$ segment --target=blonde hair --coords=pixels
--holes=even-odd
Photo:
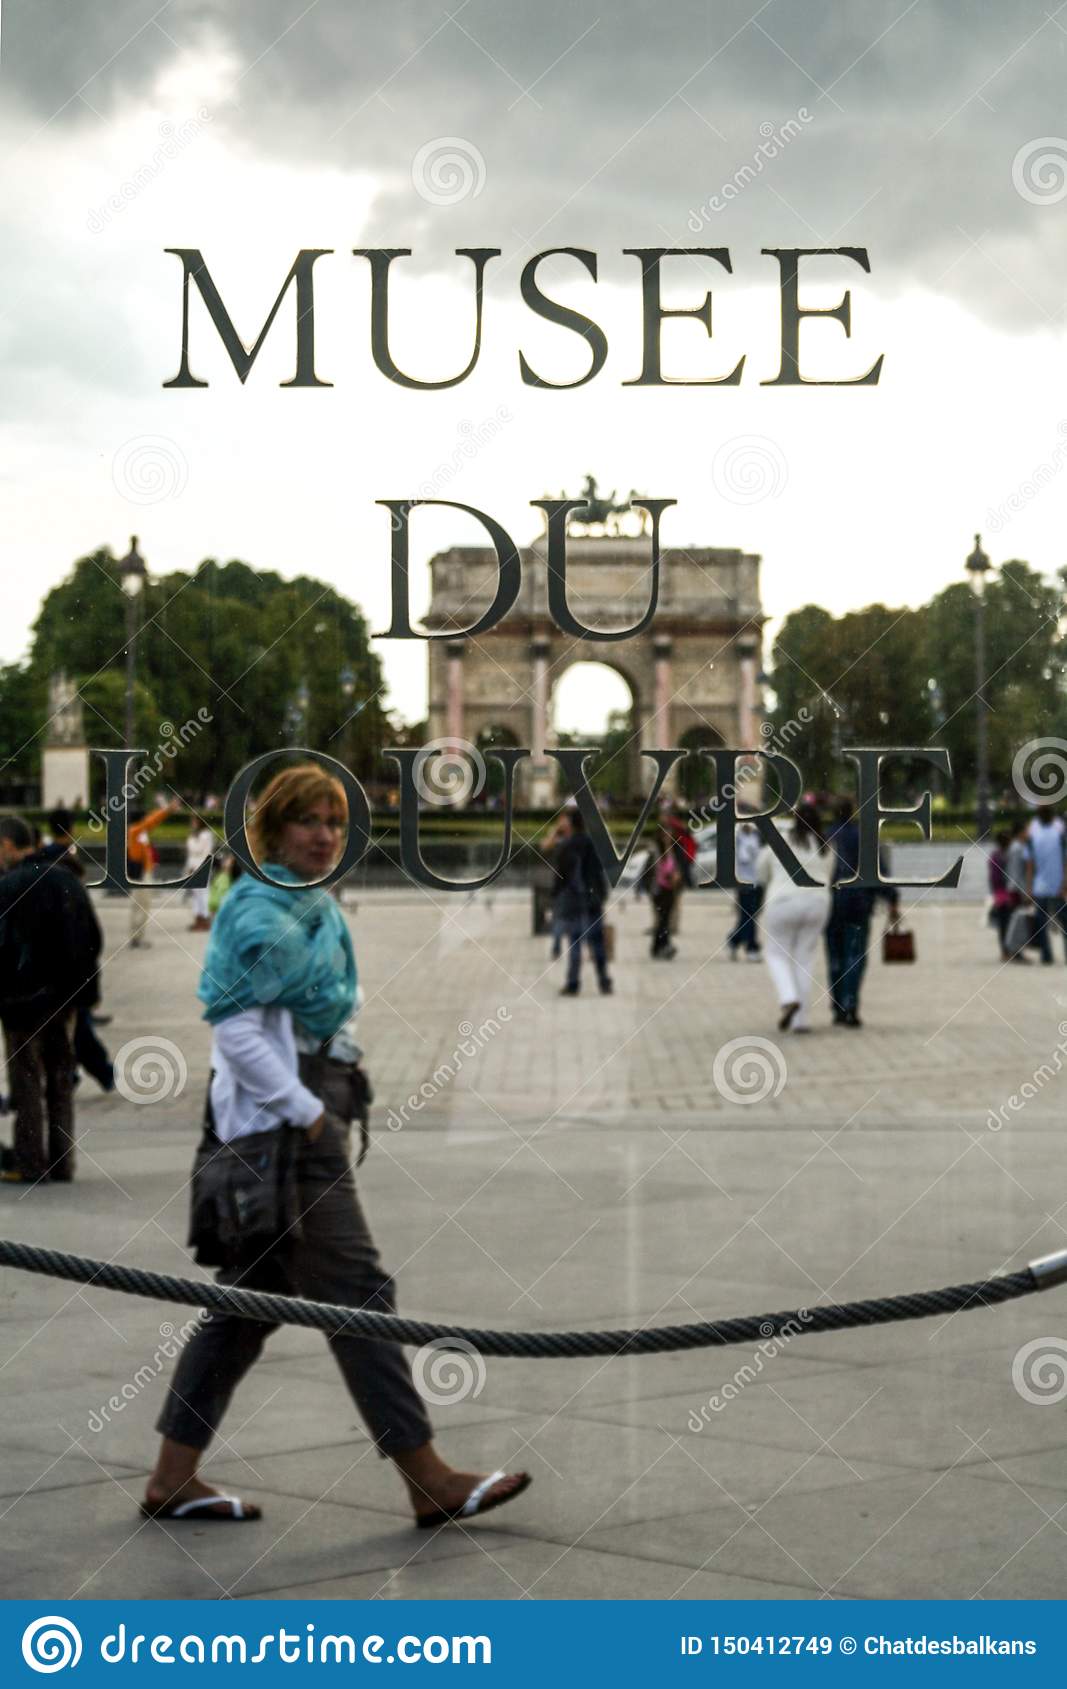
[[[332,811],[348,822],[348,807],[345,792],[340,780],[329,774],[317,763],[307,762],[284,769],[274,776],[256,800],[247,827],[248,836],[253,854],[259,862],[276,860],[284,828],[313,805],[327,799]]]

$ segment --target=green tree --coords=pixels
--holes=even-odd
[[[1010,788],[1012,761],[1016,751],[1032,738],[1065,736],[1064,647],[1060,632],[1064,581],[1048,582],[1022,561],[1012,560],[988,577],[985,597],[986,699],[988,706],[991,782],[994,797]],[[940,719],[935,728],[936,741],[948,747],[952,761],[954,794],[957,799],[975,786],[976,764],[975,601],[968,585],[958,582],[936,594],[927,607],[925,664],[940,698]]]
[[[45,703],[47,694],[24,664],[11,664],[0,667],[0,791],[11,791],[35,781],[38,775],[40,754],[38,736],[46,712]]]
[[[385,726],[381,673],[361,611],[332,587],[303,574],[289,581],[241,562],[204,561],[193,573],[181,571],[150,578],[138,606],[136,721],[139,744],[149,750],[181,738],[183,747],[173,762],[169,781],[196,798],[224,790],[244,762],[271,749],[299,742],[332,755],[362,778],[374,772]],[[126,604],[112,553],[101,549],[79,560],[66,580],[47,594],[36,622],[28,675],[39,692],[58,669],[76,677],[84,695],[90,742],[104,746],[121,743],[125,682]]]

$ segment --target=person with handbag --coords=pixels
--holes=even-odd
[[[350,1123],[365,1112],[368,1094],[348,1027],[356,1002],[356,968],[348,927],[336,902],[317,884],[338,862],[347,821],[344,787],[314,762],[282,770],[263,791],[248,827],[253,849],[275,886],[246,873],[230,890],[211,929],[199,991],[214,1036],[206,1131],[194,1166],[192,1241],[201,1264],[220,1265],[219,1282],[382,1312],[395,1313],[394,1285],[380,1262],[356,1189],[349,1151]],[[202,1482],[197,1469],[239,1383],[260,1354],[273,1326],[212,1311],[183,1348],[157,1426],[163,1438],[141,1509],[147,1516],[166,1520],[247,1521],[261,1518],[260,1507]],[[408,1490],[416,1524],[427,1528],[488,1511],[516,1497],[530,1482],[529,1474],[463,1472],[446,1464],[434,1447],[430,1422],[401,1346],[340,1333],[327,1339],[346,1385],[380,1453],[393,1461]]]
[[[793,813],[793,823],[784,836],[790,852],[816,885],[798,885],[772,848],[764,844],[757,859],[757,878],[764,891],[762,914],[765,958],[780,1002],[779,1031],[810,1032],[809,1006],[819,942],[830,913],[830,880],[834,860],[821,831],[818,813],[813,804],[801,803]]]
[[[835,808],[835,824],[828,838],[834,855],[833,886],[830,916],[826,930],[828,979],[834,1024],[854,1029],[863,1026],[859,1015],[860,995],[868,959],[871,919],[876,899],[884,898],[888,907],[887,931],[896,931],[900,895],[895,887],[859,888],[846,883],[858,874],[861,836],[851,800],[843,799]],[[880,870],[884,877],[888,867],[880,849]]]

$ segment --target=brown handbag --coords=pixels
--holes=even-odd
[[[887,925],[883,935],[882,946],[883,963],[913,963],[916,959],[916,950],[913,930],[904,927],[894,920]]]

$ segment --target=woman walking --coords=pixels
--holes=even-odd
[[[652,870],[652,902],[655,915],[655,924],[652,935],[651,957],[672,960],[677,952],[672,937],[672,919],[683,882],[683,874],[677,858],[676,840],[673,830],[665,823],[661,823],[653,848],[655,858]]]
[[[793,823],[784,840],[808,876],[818,883],[813,886],[798,886],[770,847],[764,845],[757,860],[757,879],[764,889],[762,916],[766,959],[780,1004],[779,1031],[810,1032],[809,1008],[815,960],[830,911],[830,885],[833,857],[821,832],[817,810],[810,804],[801,804],[793,813]]]
[[[227,895],[211,931],[199,993],[214,1034],[207,1126],[194,1177],[193,1237],[201,1264],[222,1265],[219,1281],[383,1312],[395,1312],[393,1285],[382,1266],[361,1208],[350,1162],[349,1121],[360,1112],[366,1089],[347,1027],[355,1005],[356,969],[348,928],[334,899],[315,885],[338,861],[347,824],[346,799],[341,784],[314,763],[287,768],[269,783],[248,826],[254,853],[280,888],[245,874]],[[157,1426],[163,1439],[141,1510],[155,1518],[236,1521],[259,1519],[259,1507],[201,1482],[196,1470],[242,1377],[257,1359],[273,1326],[211,1312],[183,1350]],[[475,1516],[513,1499],[531,1482],[527,1474],[461,1472],[448,1465],[435,1450],[429,1420],[400,1345],[340,1334],[327,1339],[350,1392],[381,1454],[392,1459],[407,1487],[417,1525],[426,1527]]]

